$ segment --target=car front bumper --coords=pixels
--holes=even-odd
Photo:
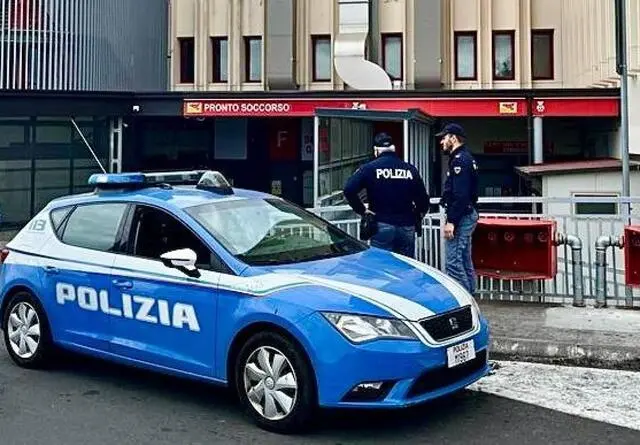
[[[351,343],[320,314],[314,314],[305,320],[304,327],[312,346],[310,353],[316,376],[320,406],[330,408],[402,408],[422,403],[457,391],[477,381],[489,372],[488,353],[489,333],[486,321],[480,316],[480,328],[475,334],[462,336],[454,342],[441,346],[431,346],[419,341],[381,340],[358,344]],[[447,364],[447,348],[473,339],[475,359],[451,368]]]

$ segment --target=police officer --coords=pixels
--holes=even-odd
[[[374,139],[374,160],[360,167],[349,179],[344,189],[344,195],[352,209],[361,216],[367,213],[375,219],[378,231],[370,238],[372,246],[395,252],[410,257],[414,257],[416,217],[421,219],[428,210],[429,196],[423,181],[417,169],[412,165],[401,160],[396,153],[391,137],[385,133],[378,133]],[[362,189],[366,190],[369,206],[367,210],[358,195]]]
[[[478,213],[476,208],[478,199],[478,168],[476,162],[466,146],[466,136],[463,128],[459,124],[452,123],[447,125],[436,136],[441,138],[440,142],[443,152],[449,156],[447,176],[440,204],[446,210],[446,220],[444,228],[444,236],[446,240],[446,270],[448,274],[459,282],[473,295],[475,291],[475,273],[472,258],[472,236],[478,220]]]

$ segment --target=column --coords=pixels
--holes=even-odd
[[[533,158],[533,164],[543,164],[543,118],[539,116],[535,116],[533,119],[533,145],[534,149]]]

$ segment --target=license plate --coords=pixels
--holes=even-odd
[[[451,368],[474,359],[476,357],[474,343],[473,339],[469,341],[459,344],[447,348],[447,353],[448,367]]]

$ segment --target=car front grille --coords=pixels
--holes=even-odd
[[[436,341],[443,341],[463,334],[470,331],[473,327],[473,319],[470,305],[465,307],[453,310],[446,313],[437,315],[425,320],[421,321],[420,324],[425,331]]]

